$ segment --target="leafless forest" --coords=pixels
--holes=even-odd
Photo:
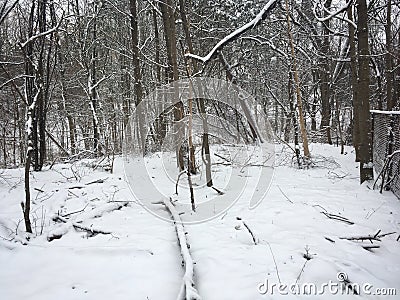
[[[1,0],[0,6],[0,164],[4,169],[25,166],[25,184],[26,200],[23,206],[27,231],[31,231],[29,223],[29,170],[40,171],[44,166],[66,158],[111,157],[122,153],[125,130],[132,112],[151,91],[163,85],[181,79],[203,76],[227,80],[250,92],[257,100],[257,107],[244,107],[250,110],[261,108],[269,119],[278,142],[294,144],[293,150],[299,166],[307,166],[313,158],[307,146],[311,142],[337,144],[343,153],[344,144],[354,146],[360,166],[361,182],[372,178],[372,143],[370,110],[399,110],[400,85],[400,5],[398,1],[376,0],[349,0],[345,1],[319,0],[306,1],[278,0],[260,1],[164,0]],[[168,127],[194,111],[223,115],[225,119],[235,118],[227,109],[200,99],[187,106],[177,102],[172,110],[165,111],[151,126],[153,143],[162,142]],[[147,141],[139,129],[136,137],[144,149]],[[250,140],[258,138],[251,125],[246,134]],[[208,138],[205,133],[202,146],[207,156]],[[183,156],[178,155],[179,168],[184,169]],[[186,150],[192,158],[192,144]],[[140,128],[140,117],[136,123]]]

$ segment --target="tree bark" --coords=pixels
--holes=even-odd
[[[356,107],[359,101],[358,90],[359,90],[358,83],[358,72],[357,59],[355,37],[355,32],[353,26],[349,24],[348,26],[349,36],[349,53],[350,57],[351,77],[352,92],[353,104],[353,120],[352,124],[353,129],[352,134],[353,145],[355,149],[356,155],[356,161],[359,162],[360,160],[360,149],[359,151],[360,144],[360,140],[359,111]],[[349,6],[347,13],[348,18],[351,22],[353,19],[353,7]]]
[[[387,3],[387,10],[385,30],[386,40],[386,50],[385,61],[386,73],[385,71],[386,79],[386,98],[387,110],[391,111],[394,107],[394,100],[392,91],[393,83],[393,72],[392,43],[393,43],[391,29],[392,24],[391,19],[391,1],[389,0]]]
[[[320,76],[321,84],[320,82],[321,100],[321,121],[320,128],[326,135],[327,142],[332,145],[330,121],[331,123],[330,89],[330,70],[329,57],[330,47],[329,32],[327,28],[329,28],[329,19],[323,22],[322,34],[323,34],[322,40],[321,51],[322,59],[320,63],[321,67],[320,72]],[[324,7],[329,10],[332,0],[325,1]]]
[[[165,38],[166,42],[167,54],[168,61],[167,78],[169,78],[169,82],[180,80],[179,79],[177,58],[176,33],[174,11],[175,6],[172,0],[164,0],[163,2],[159,2],[163,20]],[[176,152],[178,169],[179,168],[181,172],[185,169],[183,152],[181,148],[182,144],[181,143],[183,135],[183,131],[182,124],[179,122],[183,119],[184,111],[183,103],[180,101],[174,105],[174,121],[177,125],[178,128],[176,136]],[[179,91],[175,90],[176,98],[179,94]]]
[[[94,151],[98,157],[101,155],[100,132],[98,116],[98,110],[97,77],[97,65],[98,53],[96,45],[97,41],[97,16],[98,8],[96,3],[93,3],[93,16],[92,41],[93,45],[91,55],[91,62],[89,68],[89,95],[91,103],[92,116],[93,130],[93,145]]]
[[[369,88],[370,78],[369,65],[368,30],[368,14],[366,0],[357,0],[358,26],[358,50],[359,64],[358,99],[358,103],[356,103],[355,108],[359,110],[360,145],[360,184],[367,180],[373,180],[372,150],[370,108],[369,98],[370,94]]]
[[[130,19],[131,27],[132,47],[133,59],[134,83],[135,101],[135,106],[138,107],[142,100],[143,96],[142,78],[140,62],[139,41],[139,33],[137,13],[137,0],[130,0],[130,11],[131,15]],[[143,151],[144,150],[146,137],[145,130],[143,127],[144,120],[143,116],[142,105],[137,112],[138,119],[139,133],[139,141]]]
[[[286,0],[286,8],[287,26],[287,30],[289,38],[289,42],[291,51],[292,63],[292,68],[294,76],[294,80],[296,88],[297,108],[298,108],[300,128],[303,144],[304,154],[305,158],[309,159],[311,157],[308,145],[308,140],[304,117],[303,112],[303,108],[301,96],[300,84],[298,76],[297,67],[297,63],[294,48],[293,35],[292,35],[290,18],[288,0]]]

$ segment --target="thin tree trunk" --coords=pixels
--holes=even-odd
[[[357,105],[358,101],[358,79],[357,58],[356,54],[355,33],[353,26],[349,24],[348,26],[349,34],[349,43],[350,49],[349,47],[350,60],[352,89],[353,103],[353,120],[352,124],[353,129],[352,134],[353,143],[356,153],[356,162],[360,161],[360,138],[359,115],[359,111]],[[353,21],[353,7],[350,5],[347,11],[347,15],[349,20]]]
[[[323,55],[321,63],[321,77],[320,75],[321,83],[321,109],[321,130],[326,133],[327,142],[332,145],[330,121],[331,122],[330,89],[330,67],[328,58],[329,56],[330,48],[329,33],[328,29],[330,24],[329,20],[325,20],[323,26],[322,32],[323,36],[322,38],[321,53]],[[332,1],[329,0],[324,3],[324,7],[329,10]]]
[[[307,132],[305,125],[301,95],[300,84],[298,76],[296,58],[294,48],[293,35],[292,35],[290,18],[288,0],[286,0],[286,9],[287,25],[287,29],[291,51],[292,61],[292,68],[294,75],[294,80],[296,88],[297,108],[298,108],[300,128],[302,138],[303,142],[304,154],[305,158],[309,159],[311,157],[308,145],[308,141]]]
[[[29,173],[31,161],[32,150],[28,149],[27,151],[25,165],[24,177],[25,187],[25,200],[24,204],[21,204],[22,206],[23,213],[26,232],[31,233],[32,233],[32,230],[30,218],[30,184]]]
[[[391,28],[392,24],[391,19],[391,1],[389,0],[387,3],[387,10],[385,30],[386,40],[386,50],[387,52],[385,57],[386,71],[386,93],[387,97],[386,100],[387,106],[387,110],[391,111],[394,107],[395,103],[392,92],[393,82],[393,72],[392,45],[393,41],[392,40]]]
[[[296,158],[299,168],[301,168],[300,152],[299,139],[299,129],[297,120],[296,115],[296,111],[293,102],[292,76],[291,72],[289,72],[288,83],[288,95],[289,99],[290,115],[293,125],[294,131],[294,136],[295,152]]]
[[[46,154],[46,146],[45,123],[45,103],[44,84],[45,86],[44,77],[44,63],[45,41],[45,37],[41,36],[38,40],[39,44],[39,56],[37,65],[36,76],[37,85],[39,88],[39,92],[37,106],[38,135],[38,153],[39,159],[38,163],[35,167],[35,171],[41,170],[43,166]],[[46,5],[47,0],[38,1],[38,7],[37,14],[39,26],[39,33],[42,33],[46,31]]]
[[[167,51],[168,65],[167,74],[170,82],[179,80],[178,67],[177,60],[176,37],[176,33],[174,11],[175,6],[171,0],[164,0],[164,2],[160,2],[160,7],[162,14]],[[174,121],[176,122],[178,129],[177,135],[175,136],[176,140],[176,150],[177,162],[178,168],[182,171],[185,169],[183,152],[181,148],[181,142],[183,135],[182,125],[180,121],[183,119],[184,110],[183,103],[180,101],[174,105]],[[179,94],[178,87],[176,87],[175,90],[176,98]]]
[[[335,111],[337,126],[339,134],[340,140],[341,150],[341,154],[344,154],[344,141],[343,137],[342,128],[340,120],[340,106],[338,98],[334,94],[335,107]]]
[[[93,18],[92,39],[93,47],[92,45],[91,62],[89,68],[89,81],[88,79],[90,103],[92,112],[93,134],[93,147],[95,152],[97,156],[101,156],[100,132],[98,116],[98,110],[97,77],[97,65],[98,53],[96,45],[97,41],[97,16],[98,8],[96,3],[94,1],[93,6]]]

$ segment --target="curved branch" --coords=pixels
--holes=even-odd
[[[346,11],[351,4],[352,2],[351,0],[347,2],[346,3],[343,7],[342,7],[337,10],[338,11],[332,12],[327,9],[328,8],[323,7],[324,10],[328,15],[324,17],[319,17],[316,10],[318,3],[315,3],[314,7],[313,8],[313,12],[316,19],[320,22],[324,22],[336,17],[340,14]],[[352,21],[344,17],[340,17],[339,19],[340,19],[347,22],[351,25],[356,29],[357,29],[357,25]]]
[[[212,58],[216,56],[218,51],[219,51],[226,45],[231,42],[235,40],[241,35],[251,29],[257,26],[266,18],[268,14],[276,5],[280,0],[269,0],[268,2],[258,14],[255,18],[243,26],[237,29],[225,37],[217,43],[214,47],[207,55],[202,57],[194,54],[189,53],[184,56],[189,57],[202,61],[206,65]]]

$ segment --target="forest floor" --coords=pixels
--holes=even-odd
[[[398,299],[400,292],[400,202],[391,192],[372,190],[372,182],[359,186],[358,171],[351,148],[346,148],[346,155],[340,155],[338,148],[329,145],[311,144],[315,165],[308,169],[299,169],[292,165],[289,153],[277,145],[276,166],[270,188],[262,202],[253,210],[248,210],[248,201],[243,194],[231,208],[210,221],[185,226],[191,254],[195,263],[194,267],[196,287],[203,300],[287,299],[304,299],[310,296],[294,295],[287,289],[277,290],[278,283],[289,285],[296,282],[300,288],[314,284],[319,293],[323,286],[333,285],[332,293],[325,287],[325,293],[317,295],[315,299],[328,298],[343,299],[341,292],[334,297],[336,284],[349,283],[361,285],[361,295],[348,295],[345,299]],[[85,160],[70,164],[57,164],[40,172],[33,172],[31,176],[33,235],[25,235],[20,202],[24,199],[23,169],[0,170],[0,298],[5,300],[90,299],[150,299],[162,300],[175,299],[182,284],[183,270],[174,225],[148,212],[134,199],[124,175],[123,158],[116,158],[113,174],[90,167],[91,161]],[[388,288],[396,288],[397,296],[367,296],[368,290],[371,294],[392,293]],[[161,205],[154,209],[158,215],[167,219],[169,215]],[[163,169],[154,165],[151,173],[156,176]],[[104,233],[92,234],[87,230],[77,230],[79,226]],[[225,193],[222,197],[229,197],[230,190],[223,186]],[[175,185],[171,182],[169,188],[173,197]],[[178,197],[189,197],[183,191]],[[369,237],[370,240],[350,238]],[[372,245],[380,248],[367,248]]]

